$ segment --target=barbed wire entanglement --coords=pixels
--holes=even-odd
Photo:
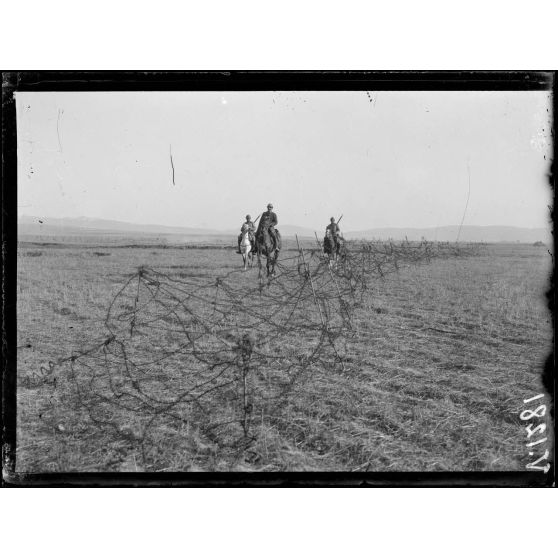
[[[131,444],[137,447],[147,468],[154,462],[161,446],[187,453],[189,437],[194,436],[218,447],[221,452],[244,452],[256,440],[258,430],[253,425],[280,419],[283,408],[290,395],[317,374],[330,373],[349,374],[359,363],[346,358],[347,343],[356,333],[353,324],[353,312],[372,282],[409,265],[427,263],[435,258],[462,257],[480,254],[483,245],[422,242],[351,242],[344,246],[335,262],[330,261],[317,242],[314,248],[285,250],[278,259],[275,277],[266,277],[265,273],[233,271],[211,280],[186,273],[170,274],[142,266],[123,283],[108,307],[105,323],[107,334],[105,338],[43,370],[41,381],[63,377],[70,382],[57,404],[85,414],[107,443]]]

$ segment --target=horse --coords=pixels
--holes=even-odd
[[[242,236],[240,244],[240,250],[242,255],[244,266],[244,271],[246,271],[249,264],[250,269],[253,265],[253,248],[252,243],[250,237],[250,233],[247,229],[246,231],[242,233]]]
[[[258,265],[261,273],[262,266],[261,259],[262,255],[266,257],[266,262],[267,276],[275,276],[275,267],[281,248],[281,239],[279,231],[275,230],[276,239],[274,239],[267,228],[264,228],[256,234],[255,248],[258,259]]]
[[[341,246],[341,240],[339,237],[335,238],[329,229],[328,229],[324,238],[323,245],[323,253],[327,256],[329,264],[336,263],[340,254]]]

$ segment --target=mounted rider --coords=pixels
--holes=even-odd
[[[243,236],[247,231],[248,233],[250,241],[253,247],[255,240],[255,234],[254,236],[255,229],[255,225],[251,220],[251,216],[246,214],[246,221],[242,225],[240,231],[242,232],[238,236],[238,245],[237,254],[241,254],[240,246]]]
[[[326,237],[329,231],[329,233],[335,245],[339,245],[341,236],[340,228],[336,221],[334,217],[330,217],[330,224],[327,225],[326,230]]]
[[[280,242],[279,239],[279,233],[274,227],[278,224],[278,220],[277,216],[273,211],[273,206],[270,202],[267,206],[267,212],[262,213],[260,222],[256,233],[256,237],[264,233],[262,232],[267,229],[276,246],[278,246]]]

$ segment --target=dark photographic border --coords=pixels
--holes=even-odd
[[[347,91],[351,90],[396,91],[513,91],[544,90],[553,92],[553,120],[556,113],[555,71],[480,72],[472,71],[440,72],[296,71],[206,71],[187,72],[171,71],[7,71],[2,73],[2,260],[3,264],[2,289],[3,300],[2,347],[2,486],[21,486],[173,487],[180,486],[203,487],[329,487],[385,486],[468,487],[541,487],[554,485],[555,454],[550,457],[551,469],[547,474],[529,471],[499,472],[385,472],[356,473],[338,472],[210,473],[67,473],[45,474],[15,473],[16,455],[17,360],[16,351],[17,233],[17,141],[16,114],[14,93],[18,91],[253,91],[280,90]],[[543,384],[551,400],[550,416],[554,424],[555,366],[554,347],[541,373]],[[552,194],[553,205],[550,209],[554,221],[556,144],[554,140],[555,128],[552,124],[553,156],[548,179]],[[555,333],[556,327],[554,269],[547,297]]]

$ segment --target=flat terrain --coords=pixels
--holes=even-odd
[[[20,242],[18,250],[18,409],[17,468],[19,472],[114,471],[365,471],[520,470],[544,451],[528,456],[525,422],[519,418],[525,399],[543,392],[539,374],[551,349],[552,327],[545,297],[552,263],[546,247],[523,245],[490,245],[477,255],[436,258],[429,262],[406,262],[383,273],[366,273],[366,286],[330,273],[307,248],[308,264],[318,270],[312,281],[306,276],[294,243],[286,241],[276,279],[259,287],[257,267],[245,272],[232,246],[167,246],[165,245]],[[329,335],[322,326],[330,319]]]

